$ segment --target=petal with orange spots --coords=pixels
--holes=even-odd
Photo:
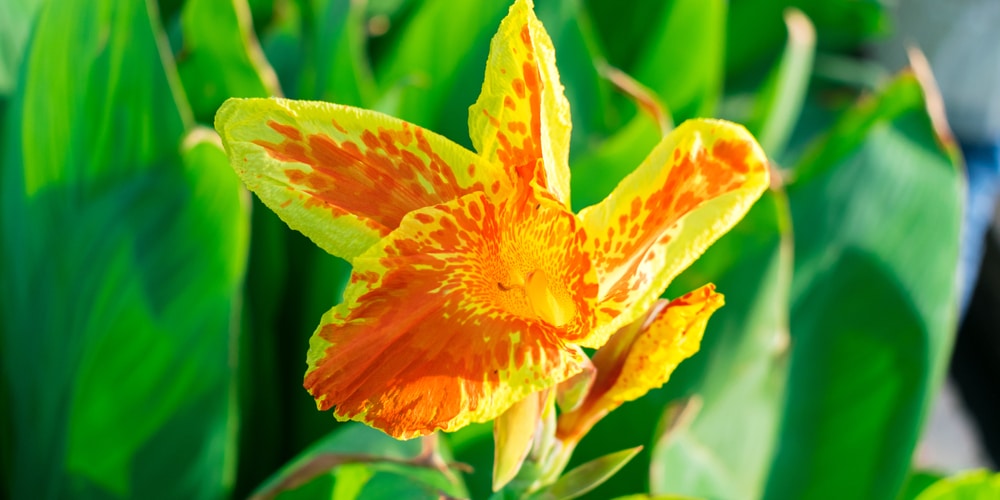
[[[586,357],[566,339],[580,338],[594,326],[593,306],[597,291],[596,275],[583,250],[584,234],[575,216],[553,201],[523,193],[496,203],[482,193],[474,193],[442,205],[420,209],[404,217],[400,227],[358,258],[343,303],[326,314],[311,341],[305,385],[323,411],[334,407],[337,419],[361,421],[398,438],[411,438],[441,429],[452,431],[470,423],[490,420],[527,395],[558,383],[578,372]]]
[[[510,175],[535,181],[567,206],[570,202],[568,157],[571,127],[570,110],[556,69],[552,41],[535,15],[531,0],[518,0],[511,8],[492,41],[482,91],[477,101],[470,109],[469,128],[472,141],[477,151],[490,161],[504,165]]]
[[[709,284],[672,301],[659,300],[645,316],[618,331],[592,358],[597,374],[586,399],[578,409],[564,414],[560,419],[558,431],[563,438],[582,436],[602,417],[625,402],[635,400],[666,383],[675,369],[681,362],[697,353],[708,321],[712,314],[724,305],[724,296],[715,292],[715,285]]]
[[[216,115],[216,125],[234,168],[247,186],[291,227],[305,234],[329,253],[351,260],[397,227],[405,214],[417,209],[445,202],[475,191],[501,193],[509,184],[505,173],[474,154],[438,135],[400,120],[375,112],[334,104],[273,99],[231,99],[225,102]]]
[[[623,180],[605,200],[580,212],[580,216],[589,234],[588,248],[592,252],[600,283],[599,307],[600,325],[583,346],[599,346],[613,333],[639,316],[653,304],[676,275],[686,268],[714,242],[738,222],[769,184],[766,156],[754,139],[742,126],[719,120],[692,120],[684,123],[666,136],[637,169]]]

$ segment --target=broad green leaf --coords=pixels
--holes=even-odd
[[[544,490],[538,498],[556,500],[567,500],[576,498],[592,490],[611,477],[633,458],[643,448],[639,446],[606,455],[581,465],[566,473],[548,488]]]
[[[178,56],[178,71],[196,118],[203,123],[212,123],[216,111],[225,99],[232,97],[264,97],[282,95],[276,75],[266,60],[254,36],[250,11],[246,0],[187,0],[181,13],[182,47]]]
[[[357,423],[347,423],[312,445],[261,485],[251,498],[258,499],[274,498],[289,499],[326,497],[331,498],[437,498],[441,493],[453,497],[468,497],[464,485],[453,469],[442,470],[412,462],[421,452],[422,440],[398,441],[379,431]],[[441,459],[450,459],[450,452],[443,447]]]
[[[788,299],[792,266],[790,217],[787,198],[780,191],[770,191],[763,196],[734,230],[718,242],[671,286],[667,296],[674,296],[707,282],[714,282],[727,301],[709,322],[700,354],[690,361],[691,366],[681,365],[674,380],[666,388],[673,394],[693,394],[700,404],[689,406],[691,412],[671,429],[666,422],[660,425],[664,432],[654,445],[650,466],[650,492],[658,494],[678,494],[717,499],[761,498],[776,445],[787,370],[788,327]]]
[[[792,346],[788,400],[784,414],[779,448],[766,491],[767,498],[893,498],[906,476],[927,405],[942,376],[956,325],[956,274],[963,184],[950,146],[942,147],[925,109],[923,91],[913,75],[902,75],[878,95],[862,101],[836,124],[825,139],[806,154],[794,172],[796,179],[788,188],[795,230],[796,255],[791,318]]]
[[[919,495],[915,500],[992,500],[1000,497],[1000,474],[984,470],[975,470],[939,480],[930,486]]]
[[[43,8],[13,101],[6,130],[1,220],[3,353],[14,438],[11,495],[16,498],[96,497],[166,497],[213,498],[225,495],[232,482],[233,392],[229,349],[238,324],[234,308],[245,265],[247,232],[246,202],[213,133],[200,130],[186,136],[190,112],[176,90],[179,85],[155,19],[144,2],[90,2],[78,0]]]
[[[792,132],[801,114],[812,70],[812,64],[815,51],[815,30],[811,22],[799,10],[788,10],[785,15],[785,20],[788,36],[783,54],[771,71],[757,95],[754,111],[747,124],[749,130],[756,136],[765,152],[772,158],[777,158],[782,156]]]

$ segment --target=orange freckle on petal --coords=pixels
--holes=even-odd
[[[504,97],[504,107],[505,107],[511,110],[515,110],[516,108],[516,103],[509,95]]]
[[[426,224],[431,222],[435,219],[431,215],[424,213],[416,213],[415,218],[420,222]]]
[[[272,120],[268,122],[268,126],[290,140],[295,141],[301,141],[302,137],[301,132],[293,126],[285,125]]]
[[[362,133],[362,140],[367,148],[372,149],[377,149],[381,146],[379,142],[377,137],[370,131],[367,130]]]
[[[520,98],[524,98],[526,94],[525,91],[525,84],[523,80],[515,78],[511,81],[512,88],[517,96]]]
[[[475,173],[475,164],[470,164],[467,169],[468,174],[470,177],[474,177]]]
[[[524,44],[530,48],[531,44],[531,38],[530,31],[528,25],[524,25],[520,32],[520,36]]]

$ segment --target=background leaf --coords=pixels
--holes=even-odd
[[[9,115],[12,125],[5,130],[1,231],[3,255],[3,361],[9,386],[15,456],[11,490],[13,497],[217,497],[225,494],[232,480],[231,442],[234,420],[229,346],[236,332],[236,294],[244,272],[247,236],[245,199],[216,139],[204,130],[184,138],[192,121],[161,39],[145,3],[75,2],[47,6],[42,13]]]
[[[792,354],[788,403],[786,407],[780,445],[767,490],[768,498],[894,498],[905,477],[926,407],[943,374],[956,322],[956,271],[963,182],[952,156],[940,147],[924,107],[923,92],[913,75],[904,75],[876,96],[863,101],[840,120],[825,140],[809,153],[796,169],[797,180],[788,188],[795,228],[796,259],[792,293]]]

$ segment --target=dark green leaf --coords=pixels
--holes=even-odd
[[[311,0],[305,4],[311,6],[304,17],[304,52],[307,59],[302,67],[298,97],[372,108],[377,98],[377,89],[366,56],[365,9],[363,3],[349,0]]]
[[[956,274],[962,195],[962,179],[949,149],[943,149],[926,112],[922,90],[913,75],[903,75],[875,97],[863,101],[840,120],[827,137],[806,155],[794,173],[797,178],[788,189],[795,229],[796,259],[792,292],[792,353],[788,397],[779,449],[767,488],[768,498],[894,498],[906,476],[924,413],[946,363],[956,323]]]
[[[11,418],[15,439],[11,492],[14,498],[92,497],[213,498],[225,495],[232,480],[231,441],[234,422],[230,348],[238,324],[234,308],[246,261],[247,214],[240,188],[213,133],[200,130],[185,138],[190,113],[177,90],[178,84],[155,19],[144,2],[93,2],[78,0],[51,5],[42,12],[10,112],[11,125],[6,129],[0,238],[2,251],[3,362],[10,387]]]

